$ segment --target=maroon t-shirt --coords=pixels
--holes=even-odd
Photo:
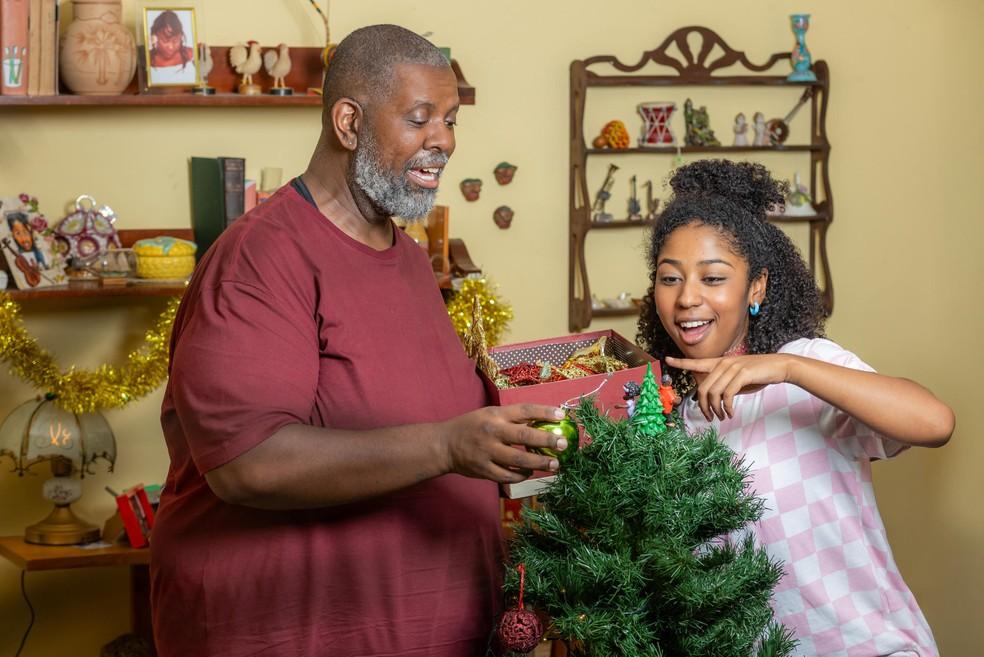
[[[486,404],[483,386],[455,335],[425,253],[399,230],[391,248],[379,252],[348,237],[289,185],[227,229],[199,265],[174,325],[170,377],[161,412],[171,464],[153,534],[152,595],[156,639],[160,657],[216,656],[463,657],[483,655],[499,609],[502,548],[495,483],[449,474],[367,502],[317,510],[266,511],[223,503],[209,489],[202,475],[247,451],[284,426],[295,423],[345,429],[369,429],[448,419]]]

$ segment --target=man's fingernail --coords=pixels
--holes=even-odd
[[[554,417],[558,419],[563,419],[566,415],[565,411],[560,408],[558,408],[554,410]]]
[[[559,468],[559,461],[555,460],[551,460],[548,467],[550,471],[557,471]]]
[[[568,444],[567,440],[563,438],[559,438],[556,444],[556,449],[561,450],[561,451],[567,448]]]

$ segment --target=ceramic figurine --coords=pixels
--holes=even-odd
[[[461,181],[459,187],[466,201],[473,202],[479,199],[482,186],[482,180],[475,178],[469,178]]]
[[[251,40],[246,44],[239,43],[231,47],[229,51],[230,64],[237,74],[242,76],[238,90],[241,95],[261,95],[261,87],[253,82],[252,76],[258,72],[262,65],[259,43]]]
[[[744,113],[738,113],[735,118],[733,129],[735,136],[733,146],[749,146],[747,135],[748,125]]]
[[[641,205],[637,196],[637,188],[636,183],[637,179],[635,175],[630,178],[631,194],[628,203],[628,221],[641,221],[643,218],[641,212]]]
[[[794,70],[786,79],[790,81],[813,82],[817,79],[815,73],[811,70],[812,60],[811,55],[805,43],[805,34],[809,27],[810,14],[791,14],[790,18],[792,30],[796,38],[796,43],[791,54],[791,62]]]
[[[646,188],[647,212],[645,219],[649,221],[654,221],[657,217],[657,212],[659,203],[659,199],[655,199],[652,192],[653,186],[652,181],[647,181],[644,185]]]
[[[754,125],[753,125],[755,134],[753,144],[755,146],[769,146],[769,138],[767,132],[767,128],[764,116],[761,112],[756,112],[753,117]]]
[[[676,108],[675,103],[669,102],[640,103],[637,108],[644,121],[642,135],[639,139],[639,147],[656,147],[675,144],[675,138],[670,127],[670,119]]]
[[[710,127],[708,113],[706,107],[702,106],[698,109],[694,109],[691,99],[685,100],[684,111],[685,123],[686,129],[685,144],[689,146],[721,146],[720,142],[715,136],[713,131]]]
[[[517,167],[505,161],[498,163],[493,172],[498,185],[507,185],[512,181]]]
[[[808,188],[802,184],[799,173],[794,173],[794,180],[786,196],[786,200],[784,214],[792,216],[810,216],[816,214],[811,202]]]
[[[293,89],[286,86],[284,80],[291,70],[292,64],[289,54],[289,48],[281,42],[276,49],[272,49],[263,54],[263,65],[268,75],[273,79],[274,83],[268,93],[272,95],[285,96],[293,95]]]
[[[611,163],[610,165],[603,184],[596,197],[592,207],[592,221],[605,223],[613,221],[614,217],[609,213],[605,212],[605,205],[611,194],[611,189],[614,183],[614,173],[619,167]]]
[[[213,61],[210,48],[207,44],[199,43],[198,46],[200,66],[200,82],[192,90],[194,94],[203,95],[214,95],[216,91],[215,88],[208,85],[208,77],[213,67]]]
[[[503,205],[495,209],[493,216],[494,222],[499,228],[504,230],[509,228],[513,219],[514,211],[508,206]]]
[[[628,417],[632,417],[634,413],[637,399],[641,393],[641,387],[636,381],[628,381],[623,386],[623,399],[626,403],[627,413]]]

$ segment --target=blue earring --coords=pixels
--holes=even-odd
[[[758,302],[754,302],[749,308],[749,314],[753,317],[757,316],[760,311],[760,305]]]

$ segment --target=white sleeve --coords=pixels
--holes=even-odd
[[[845,412],[822,400],[816,399],[819,406],[819,426],[822,433],[836,449],[852,459],[888,459],[898,454],[908,446],[885,437]],[[856,355],[827,339],[799,340],[786,346],[793,347],[787,351],[785,346],[782,351],[820,360],[832,364],[860,371],[875,372],[875,370]]]

